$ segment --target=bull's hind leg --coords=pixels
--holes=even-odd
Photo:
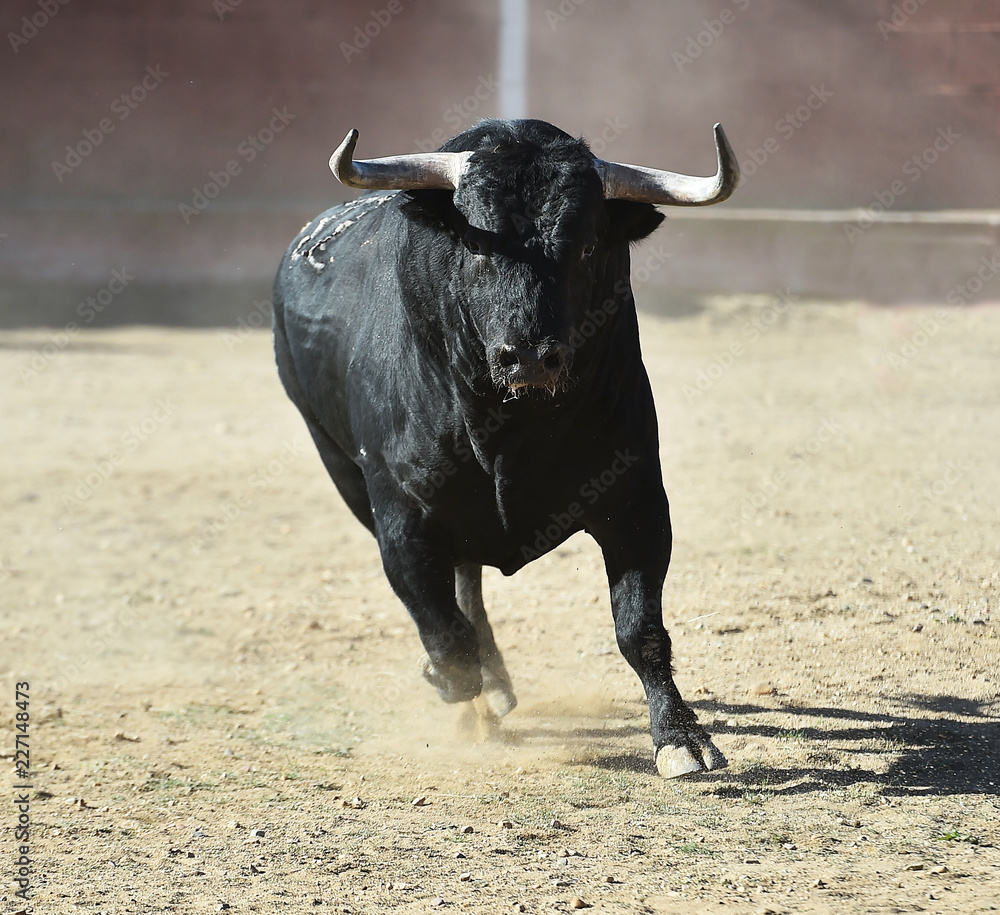
[[[475,627],[479,642],[479,655],[483,681],[482,696],[492,714],[499,718],[507,714],[516,707],[517,701],[501,653],[496,645],[493,632],[487,617],[482,594],[482,567],[474,564],[463,564],[456,567],[456,598],[459,606],[465,616]]]
[[[357,519],[373,533],[375,529],[371,505],[363,473],[360,469],[318,423],[307,417],[307,425],[325,467],[345,502]]]
[[[422,675],[437,689],[442,700],[450,703],[471,701],[481,694],[483,683],[480,661],[479,640],[475,626],[460,610],[456,597],[456,572],[443,538],[437,535],[419,513],[401,501],[379,502],[377,492],[372,491],[376,533],[384,570],[391,586],[416,624],[421,641],[427,653]]]
[[[276,291],[274,305],[274,345],[280,378],[290,398],[302,414],[326,469],[348,506],[361,523],[374,533],[374,525],[370,500],[362,471],[318,422],[315,417],[294,370],[294,364],[284,327],[284,311],[283,302]]]

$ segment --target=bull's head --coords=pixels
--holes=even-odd
[[[569,383],[574,356],[573,331],[593,308],[628,289],[628,244],[650,234],[663,218],[652,205],[699,206],[723,202],[739,183],[739,165],[720,125],[714,126],[718,165],[716,176],[705,178],[606,161],[593,156],[586,144],[541,121],[485,121],[446,144],[440,151],[361,161],[352,159],[359,133],[353,129],[330,159],[330,167],[341,182],[350,187],[371,190],[399,189],[414,192],[408,215],[439,228],[461,243],[452,246],[461,274],[462,317],[480,343],[485,365],[460,367],[473,376],[487,373],[496,389],[508,399],[536,391],[555,392]]]

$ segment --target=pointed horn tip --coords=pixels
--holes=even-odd
[[[334,152],[329,161],[329,167],[339,181],[347,186],[352,187],[351,179],[354,175],[353,160],[353,155],[359,136],[359,131],[353,127],[347,134],[344,139]]]
[[[716,123],[713,128],[713,130],[717,146],[722,147],[729,147],[730,145],[726,134],[721,124],[722,123]]]
[[[740,183],[741,175],[739,162],[726,135],[721,123],[716,123],[713,127],[720,165],[725,161],[731,175],[732,187],[723,199],[727,199]]]

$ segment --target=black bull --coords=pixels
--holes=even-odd
[[[738,168],[721,128],[716,127],[718,174],[699,178],[599,160],[585,144],[541,121],[485,121],[429,154],[355,162],[353,130],[330,161],[342,182],[371,192],[326,212],[303,229],[281,263],[274,286],[274,337],[280,380],[306,421],[327,470],[353,513],[376,536],[387,578],[415,622],[427,654],[423,673],[447,703],[482,698],[498,717],[515,707],[514,692],[482,603],[481,568],[490,564],[508,576],[579,531],[589,532],[604,553],[618,646],[646,689],[657,768],[668,777],[727,764],[673,684],[670,640],[662,622],[661,593],[672,547],[669,510],[661,479],[655,407],[640,352],[636,312],[629,280],[629,244],[649,235],[663,219],[653,204],[700,205],[725,200],[738,182]]]

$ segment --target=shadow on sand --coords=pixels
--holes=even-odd
[[[691,705],[703,712],[702,719],[717,718],[707,729],[714,735],[771,739],[793,739],[816,744],[817,765],[786,767],[768,765],[766,759],[739,772],[730,769],[688,776],[685,780],[702,780],[708,785],[725,778],[728,783],[713,792],[722,796],[741,795],[745,784],[780,796],[876,783],[882,797],[969,794],[1000,796],[1000,700],[978,701],[946,696],[906,695],[898,700],[920,713],[911,716],[882,714],[826,707],[776,709],[758,705],[692,701]],[[620,753],[622,740],[646,731],[635,726],[586,726],[567,729],[527,729],[520,733],[525,739],[579,743],[587,747],[587,764],[608,770],[656,775],[651,753]],[[848,768],[835,762],[840,755],[891,757],[890,766]],[[794,719],[781,726],[754,721],[754,716],[779,714]],[[797,726],[794,717],[808,718],[810,723]],[[730,725],[717,720],[720,716],[736,721]],[[613,747],[620,752],[603,753]]]

